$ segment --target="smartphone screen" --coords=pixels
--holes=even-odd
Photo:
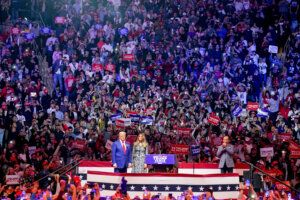
[[[249,187],[250,185],[250,180],[248,178],[246,181],[246,186]]]
[[[267,197],[269,197],[269,190],[266,190],[265,195]]]

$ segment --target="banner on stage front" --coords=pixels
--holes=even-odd
[[[148,154],[150,155],[146,155],[145,162],[146,160],[146,164],[157,165],[171,165],[175,164],[175,156],[171,154]]]

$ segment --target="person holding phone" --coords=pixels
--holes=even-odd
[[[137,138],[133,146],[133,151],[132,155],[133,167],[132,172],[135,173],[146,173],[147,164],[145,162],[145,157],[148,153],[148,146],[149,146],[146,140],[145,135],[144,133],[140,133]]]
[[[215,198],[213,194],[213,191],[209,189],[206,189],[204,193],[201,195],[200,194],[199,200],[215,200]]]
[[[233,171],[234,164],[233,157],[234,150],[233,146],[228,142],[230,142],[229,137],[230,136],[225,136],[223,139],[223,144],[220,146],[219,147],[217,153],[217,157],[221,158],[220,159],[219,168],[221,169],[221,173],[232,173]]]
[[[128,168],[132,167],[131,160],[131,149],[130,144],[125,142],[126,136],[126,132],[123,132],[123,131],[119,133],[119,140],[115,141],[112,146],[112,162],[114,169],[115,173],[127,173],[127,168],[130,167]]]

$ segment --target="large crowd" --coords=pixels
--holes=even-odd
[[[235,163],[247,161],[284,181],[290,181],[291,186],[299,188],[300,178],[299,146],[300,134],[299,109],[300,95],[299,87],[300,49],[299,2],[295,0],[172,0],[114,0],[104,1],[88,0],[32,1],[23,5],[40,11],[43,20],[39,22],[30,20],[30,16],[22,16],[18,9],[22,7],[20,0],[12,0],[10,11],[4,12],[8,7],[2,6],[0,37],[0,147],[0,182],[5,185],[7,175],[19,175],[21,180],[36,180],[81,157],[85,160],[111,161],[110,142],[116,141],[121,130],[125,130],[128,135],[137,135],[144,132],[149,145],[149,154],[169,154],[173,144],[201,146],[200,155],[195,157],[188,155],[178,155],[178,162],[202,162],[217,163],[217,139],[228,135],[235,148],[234,159]],[[140,119],[122,127],[116,125],[116,117],[121,115],[121,119],[140,116]],[[266,156],[260,154],[261,148],[273,147],[273,153]],[[10,194],[16,194],[11,186],[1,191]],[[48,179],[39,183],[40,188],[47,189]],[[190,130],[190,135],[178,133],[183,128]],[[251,103],[258,103],[259,109],[249,109]],[[48,66],[42,63],[41,57],[46,59]],[[13,27],[20,31],[13,34]],[[211,117],[219,119],[211,123]],[[51,84],[47,84],[47,79],[51,79]],[[240,113],[233,112],[237,108]]]

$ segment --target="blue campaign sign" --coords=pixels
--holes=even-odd
[[[141,123],[147,125],[152,125],[153,121],[153,117],[149,116],[143,116],[142,119]]]
[[[238,105],[236,106],[235,107],[232,111],[232,113],[235,117],[240,116],[238,115],[242,112],[242,108]]]
[[[102,27],[104,26],[100,24],[94,24],[94,28],[97,30],[98,30]]]
[[[171,154],[156,154],[158,155],[153,154],[149,154],[148,156],[147,154],[145,160],[146,164],[159,165],[171,165],[175,164],[175,155]]]
[[[42,33],[45,34],[50,34],[51,32],[51,27],[42,27],[41,30]]]
[[[138,123],[140,120],[140,115],[131,115],[130,114],[131,122]]]
[[[118,31],[119,35],[128,35],[129,31],[127,28],[119,28]]]
[[[120,113],[112,115],[111,114],[110,118],[113,124],[114,123],[115,123],[116,120],[122,118],[122,114]]]
[[[34,33],[25,33],[25,38],[28,40],[33,40],[34,38]]]
[[[196,147],[191,147],[191,152],[192,156],[196,156],[200,154],[200,146],[194,146]]]

